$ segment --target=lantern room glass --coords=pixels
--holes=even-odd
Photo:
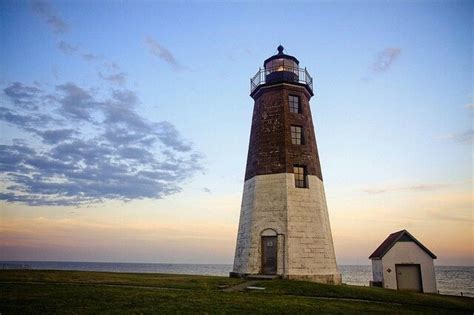
[[[298,65],[293,60],[285,58],[277,58],[279,59],[275,59],[268,61],[265,65],[266,75],[268,75],[273,72],[278,72],[282,71],[296,73],[294,74],[298,75]]]

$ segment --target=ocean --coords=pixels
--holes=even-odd
[[[0,262],[0,269],[27,269],[50,270],[68,270],[91,271],[120,272],[151,273],[185,274],[196,275],[204,275],[227,276],[232,269],[232,265],[228,264],[176,264],[154,263],[125,263],[81,262],[51,262],[29,261],[10,261],[6,262]],[[459,295],[474,297],[474,267],[470,266],[435,266],[437,285],[440,294]],[[372,278],[371,265],[339,265],[342,277],[344,283],[352,285],[367,286]]]

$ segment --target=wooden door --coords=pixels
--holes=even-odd
[[[400,290],[407,290],[412,291],[423,292],[422,285],[420,264],[396,264],[396,270],[397,288]]]
[[[262,236],[262,273],[264,274],[271,275],[276,274],[277,270],[277,236]]]

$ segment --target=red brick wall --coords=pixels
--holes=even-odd
[[[293,173],[293,164],[306,165],[307,175],[314,175],[322,180],[321,169],[309,103],[310,95],[303,86],[290,84],[280,84],[268,87],[261,87],[259,91],[253,95],[255,100],[248,154],[245,181],[257,175],[284,173]],[[291,125],[303,126],[304,145],[295,145],[291,143],[291,134],[290,129]],[[302,114],[291,113],[289,106],[289,95],[299,95]]]

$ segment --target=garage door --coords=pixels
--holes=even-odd
[[[422,292],[422,284],[421,279],[420,264],[410,264],[405,265],[399,264],[401,265],[396,265],[396,270],[397,286],[399,290],[406,290],[413,291]]]

